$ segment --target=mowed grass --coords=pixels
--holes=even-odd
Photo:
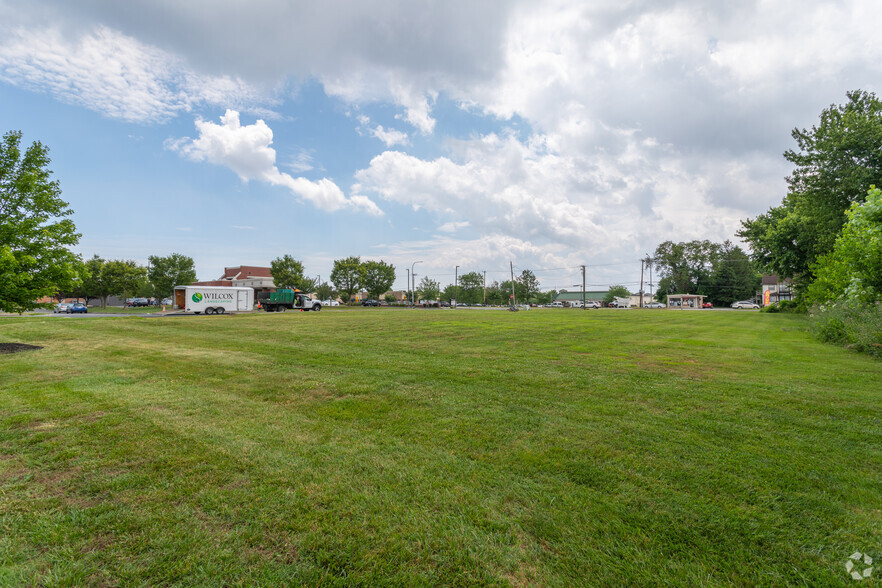
[[[0,319],[0,341],[42,345],[44,349],[0,356],[0,585],[498,585],[599,586],[826,585],[850,582],[844,563],[855,550],[882,558],[882,362],[812,340],[803,317],[745,312],[412,310],[399,312],[361,311],[160,318]]]

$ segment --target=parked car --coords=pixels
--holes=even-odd
[[[336,300],[322,300],[321,303],[323,307],[328,307],[339,306],[339,302]]]
[[[706,302],[702,304],[702,308],[709,309],[709,308],[713,308],[713,304],[709,302]]]
[[[760,309],[759,305],[751,301],[738,301],[731,304],[731,308],[736,309]]]
[[[585,304],[584,308],[587,309],[597,309],[601,308],[602,304],[598,301],[586,301]]]
[[[64,313],[68,312],[68,308],[72,305],[70,304],[72,303],[62,302],[56,305],[53,309],[53,313]]]
[[[665,304],[660,302],[651,302],[649,303],[644,305],[644,308],[659,309],[667,308]]]
[[[88,313],[87,305],[81,302],[75,302],[77,303],[70,304],[67,309],[66,312],[70,314],[73,313]]]
[[[166,306],[174,304],[172,298],[165,298],[161,300],[161,305],[165,305]]]
[[[145,298],[134,298],[131,306],[136,307],[146,307],[150,305],[149,299]]]
[[[371,299],[367,299],[363,301],[362,302],[362,306],[370,306],[374,307],[379,306],[379,302],[377,300]]]
[[[451,306],[450,302],[446,301],[441,301],[440,303],[440,307],[445,308],[450,308]]]

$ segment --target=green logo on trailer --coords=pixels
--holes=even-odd
[[[193,302],[197,303],[202,301],[203,297],[202,293],[197,292],[193,294],[192,298]]]

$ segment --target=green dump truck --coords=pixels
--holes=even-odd
[[[282,312],[289,310],[320,311],[322,307],[321,302],[313,299],[299,290],[284,289],[280,289],[270,293],[268,297],[260,300],[262,308],[268,312]]]

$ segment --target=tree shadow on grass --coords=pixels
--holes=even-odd
[[[37,350],[42,349],[42,347],[33,345],[18,343],[0,343],[0,354],[8,354],[31,350]]]

